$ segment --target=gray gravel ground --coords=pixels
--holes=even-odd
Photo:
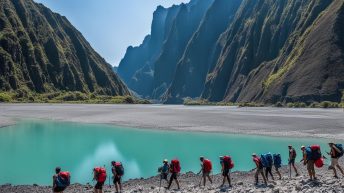
[[[316,137],[322,137],[340,139],[344,139],[344,113],[343,109],[301,109],[271,108],[267,107],[261,108],[249,108],[206,106],[159,105],[96,105],[72,104],[0,104],[0,127],[12,124],[16,118],[25,118],[46,119],[87,123],[102,123],[133,127],[159,129],[165,129],[191,131],[218,132],[250,134],[281,136]]]
[[[181,184],[181,189],[177,191],[175,183],[170,190],[165,190],[166,183],[161,183],[164,185],[159,190],[159,180],[158,176],[146,179],[135,179],[125,182],[123,192],[126,193],[135,193],[144,192],[155,193],[164,192],[168,193],[172,192],[177,193],[207,193],[205,192],[214,193],[224,192],[243,193],[258,193],[262,192],[279,193],[295,193],[299,192],[310,193],[340,193],[344,192],[344,178],[334,179],[332,171],[328,171],[325,166],[321,169],[316,169],[318,180],[316,181],[308,181],[307,173],[304,166],[299,165],[299,169],[301,170],[301,176],[297,177],[293,175],[291,179],[289,179],[288,169],[286,166],[281,170],[282,174],[282,180],[269,181],[268,186],[261,185],[255,186],[253,182],[254,182],[253,172],[235,172],[231,175],[233,187],[228,187],[228,185],[222,188],[219,187],[222,181],[221,176],[217,175],[213,176],[214,183],[210,186],[209,182],[205,187],[199,187],[200,177],[192,173],[182,174],[179,179]],[[4,185],[0,187],[0,193],[6,193],[10,192],[17,193],[40,193],[51,192],[51,187],[43,186],[18,186]],[[65,191],[65,193],[91,193],[93,190],[91,185],[86,185],[74,184]],[[115,191],[113,186],[110,187],[106,184],[104,191],[114,193]],[[276,174],[274,178],[278,178]]]

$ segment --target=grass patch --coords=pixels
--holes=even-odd
[[[12,94],[7,92],[1,92],[0,95],[0,103],[9,102],[13,101],[12,100]]]
[[[25,89],[18,89],[20,90],[9,92],[0,92],[0,102],[26,103],[65,103],[88,104],[151,104],[150,100],[145,100],[133,97],[134,96],[116,96],[98,95],[91,93],[91,94],[79,92],[80,91],[57,92],[43,93],[45,94],[31,92]]]

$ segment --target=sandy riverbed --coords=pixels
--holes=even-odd
[[[86,123],[100,123],[131,127],[191,131],[218,132],[233,133],[250,134],[297,137],[324,137],[338,139],[344,139],[344,111],[341,109],[297,109],[275,108],[243,108],[233,107],[199,106],[165,105],[94,105],[72,104],[0,104],[0,127],[3,126],[14,124],[16,119],[21,118],[45,119]]]

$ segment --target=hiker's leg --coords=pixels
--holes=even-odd
[[[269,172],[272,178],[273,181],[274,179],[274,177],[272,173],[272,168],[270,166],[269,171]]]
[[[297,176],[298,175],[299,175],[298,171],[295,165],[295,162],[293,162],[292,165],[294,170]]]
[[[178,189],[180,189],[180,187],[178,179],[177,178],[175,179]]]
[[[343,176],[344,176],[344,172],[341,166],[338,164],[336,167],[339,169]]]
[[[224,186],[226,182],[226,176],[223,176],[222,182],[221,186]]]
[[[119,189],[121,193],[122,191],[122,186],[120,181],[119,183]]]
[[[175,174],[172,174],[169,181],[169,185],[168,185],[167,189],[170,189],[173,179],[173,175]]]
[[[203,174],[203,185],[205,188],[206,180],[206,176],[207,175]]]
[[[259,171],[258,167],[255,174],[255,183],[258,184],[258,179]]]
[[[116,193],[118,193],[118,184],[116,182],[115,185]]]
[[[282,178],[281,174],[278,168],[276,166],[276,173],[278,174],[280,181]]]
[[[261,174],[262,175],[265,185],[267,185],[267,179],[265,175],[264,174],[263,170],[262,169]]]
[[[268,168],[265,168],[265,174],[267,181],[268,179]]]
[[[230,173],[228,173],[227,178],[229,185],[230,187],[231,185]]]
[[[213,183],[211,178],[209,174],[208,176],[207,176],[211,184]]]

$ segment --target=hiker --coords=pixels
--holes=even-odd
[[[292,166],[296,174],[296,176],[300,176],[299,175],[298,171],[295,165],[295,160],[297,156],[296,150],[291,146],[293,145],[289,145],[288,147],[289,151],[289,157],[288,162],[290,175],[291,177],[291,168]]]
[[[113,180],[113,184],[114,184],[116,189],[116,193],[118,193],[118,189],[120,193],[121,191],[122,193],[122,190],[121,179],[124,174],[124,168],[121,162],[112,161],[111,163],[112,167]]]
[[[331,164],[329,168],[330,169],[332,169],[334,173],[334,178],[338,178],[337,172],[336,168],[338,168],[342,175],[344,176],[344,172],[342,168],[339,164],[339,158],[343,156],[343,148],[342,144],[336,144],[332,142],[329,143],[330,151],[329,153],[326,153],[331,156]]]
[[[267,181],[263,170],[264,168],[260,158],[254,153],[252,155],[254,163],[256,164],[255,182],[255,185],[258,185],[258,178],[259,174],[261,174],[263,178],[265,186],[266,184],[267,186]]]
[[[173,180],[175,180],[177,185],[178,189],[180,189],[179,182],[177,178],[179,173],[180,173],[181,169],[179,160],[177,159],[173,159],[175,160],[171,160],[170,166],[170,170],[171,174],[168,187],[167,188],[167,189],[171,189],[170,188],[172,184]]]
[[[281,155],[279,154],[273,154],[273,159],[274,167],[276,171],[277,175],[278,173],[279,179],[280,180],[282,179],[281,172],[280,174],[279,168],[281,168],[282,162]]]
[[[210,175],[212,171],[212,164],[210,160],[209,159],[205,159],[202,155],[200,158],[201,165],[201,169],[199,173],[198,172],[198,176],[201,172],[202,174],[203,181],[203,185],[204,187],[206,183],[206,179],[207,177],[212,185],[212,180],[210,176]],[[201,184],[202,183],[198,184],[201,185]]]
[[[311,180],[316,180],[315,174],[314,161],[309,154],[309,149],[310,147],[301,146],[301,148],[303,155],[303,159],[302,158],[301,162],[303,161],[303,163],[306,167],[307,165],[307,169],[310,179],[308,180],[313,181]]]
[[[56,193],[63,193],[63,192],[70,184],[70,173],[68,172],[61,172],[61,168],[60,167],[56,167],[55,170],[55,175],[53,175],[53,192]]]
[[[104,183],[105,183],[107,177],[106,170],[105,168],[101,167],[97,167],[93,169],[93,171],[94,175],[93,180],[96,180],[97,182],[94,188],[95,193],[102,193]]]
[[[222,156],[221,158],[220,156],[220,161],[222,168],[223,183],[222,183],[221,187],[223,187],[226,181],[227,180],[229,184],[230,188],[232,186],[231,183],[230,175],[230,171],[234,166],[234,164],[230,156]]]
[[[272,173],[273,159],[272,154],[270,153],[265,153],[267,154],[262,154],[261,156],[261,160],[262,164],[265,169],[265,175],[268,182],[268,174],[269,176],[269,173],[274,181],[274,177]]]
[[[161,187],[161,181],[164,180],[167,182],[168,182],[168,178],[169,168],[168,160],[166,159],[164,159],[163,162],[163,166],[161,166],[158,170],[158,171],[160,174],[160,186],[158,187]]]

